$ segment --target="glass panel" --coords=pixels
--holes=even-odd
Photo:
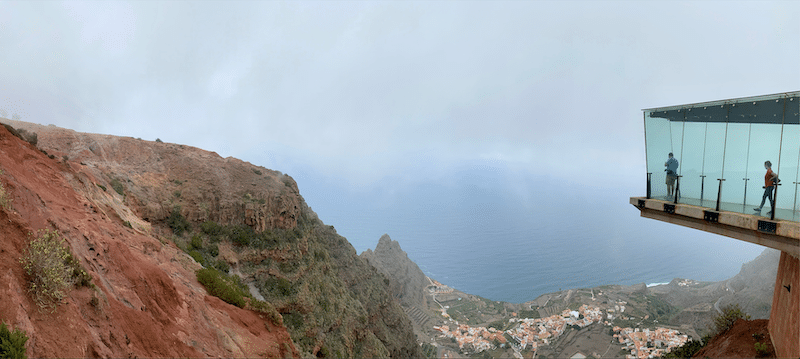
[[[713,123],[708,123],[708,130],[705,137],[706,145],[705,143],[704,163],[706,187],[705,198],[712,202],[706,202],[704,205],[711,208],[715,207],[719,185],[718,179],[723,178],[722,168],[725,143],[726,123],[715,122]],[[725,183],[723,183],[723,191],[725,191]]]
[[[727,133],[724,168],[724,175],[726,180],[723,184],[723,188],[721,202],[726,203],[725,210],[741,212],[745,210],[744,205],[745,181],[742,179],[746,177],[748,162],[748,140],[750,132],[750,124],[742,123],[729,123],[727,129]],[[730,207],[729,204],[737,204],[737,207]]]
[[[703,175],[703,158],[705,147],[705,140],[707,123],[695,122],[688,122],[684,124],[683,147],[679,159],[679,172],[682,176],[680,179],[680,192],[681,198],[679,202],[697,205],[701,205],[700,201],[701,195],[706,198],[711,184],[708,180],[704,182],[700,176]]]
[[[780,148],[781,130],[782,125],[770,124],[752,124],[752,130],[750,138],[750,146],[749,167],[747,176],[751,179],[748,185],[748,190],[747,207],[745,213],[754,214],[753,207],[759,207],[764,198],[765,190],[765,180],[766,170],[764,165],[766,160],[771,162],[773,171],[777,170],[778,157]],[[764,208],[768,208],[770,205],[769,198],[764,201]],[[766,216],[768,209],[762,209],[761,213]]]
[[[650,117],[648,113],[645,116],[645,125],[647,165],[647,172],[652,173],[651,184],[651,194],[653,198],[663,198],[667,193],[667,189],[665,183],[665,169],[664,164],[667,159],[667,155],[672,149],[672,145],[670,133],[671,129],[668,119]]]
[[[798,185],[798,164],[800,164],[800,125],[784,125],[780,164],[777,172],[781,180],[776,199],[776,206],[787,211],[780,211],[776,212],[776,218],[794,220],[798,220],[798,214],[794,211],[797,207]]]

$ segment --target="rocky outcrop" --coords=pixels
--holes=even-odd
[[[424,308],[426,306],[425,302],[424,291],[429,283],[421,269],[412,261],[408,257],[407,253],[402,250],[398,242],[391,239],[388,234],[384,234],[379,240],[374,252],[370,248],[363,252],[360,256],[365,259],[372,265],[389,278],[390,284],[390,290],[393,295],[398,298],[403,306]]]

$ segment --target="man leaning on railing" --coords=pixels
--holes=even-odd
[[[671,151],[668,155],[668,159],[665,163],[666,178],[666,182],[668,193],[668,198],[672,197],[674,193],[675,181],[677,177],[677,169],[679,165],[678,160],[673,157],[673,153]]]

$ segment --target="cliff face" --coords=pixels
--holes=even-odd
[[[740,272],[735,276],[728,280],[729,286],[732,293],[728,296],[720,300],[719,306],[724,307],[725,305],[735,303],[740,305],[744,311],[750,315],[754,319],[768,319],[770,316],[773,294],[780,256],[780,251],[769,248],[767,248],[755,259],[742,265]]]
[[[389,294],[385,277],[357,256],[353,247],[330,227],[323,224],[305,203],[291,177],[232,158],[186,146],[110,136],[79,133],[54,127],[2,120],[37,136],[37,148],[0,128],[0,165],[5,172],[1,177],[13,199],[12,210],[0,211],[0,230],[14,241],[3,241],[0,270],[0,318],[29,333],[29,356],[192,356],[285,356],[400,357],[419,356],[408,318]],[[40,313],[25,291],[26,283],[18,260],[27,244],[26,233],[43,228],[58,228],[99,289],[76,288],[53,316]],[[237,308],[207,294],[193,272],[202,266],[219,268],[241,277],[255,295],[272,304],[282,314],[284,326],[276,325],[259,313]],[[173,233],[175,218],[187,224]],[[74,335],[60,335],[61,329],[74,328]]]

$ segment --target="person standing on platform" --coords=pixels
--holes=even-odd
[[[753,209],[757,212],[761,212],[767,198],[769,198],[770,203],[772,208],[774,208],[774,202],[773,193],[774,187],[779,181],[776,174],[771,170],[771,161],[766,161],[764,165],[767,171],[765,175],[765,185],[763,188],[765,189],[760,206]],[[772,210],[766,213],[771,216]]]
[[[673,157],[673,153],[671,151],[668,155],[668,159],[665,163],[666,179],[666,183],[667,187],[668,197],[672,197],[674,194],[674,189],[675,181],[677,178],[677,169],[679,165],[678,160]]]

